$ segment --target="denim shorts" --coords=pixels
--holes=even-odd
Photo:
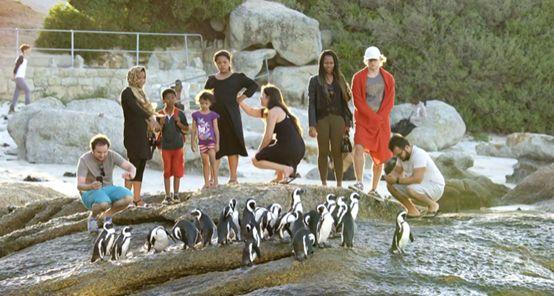
[[[110,204],[128,196],[133,196],[133,193],[128,189],[122,186],[118,186],[110,185],[97,190],[91,190],[83,192],[81,197],[81,201],[87,209],[91,209],[94,203],[106,203]]]

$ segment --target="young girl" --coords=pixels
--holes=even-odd
[[[195,152],[197,143],[201,154],[202,159],[203,171],[205,182],[203,189],[214,187],[218,185],[218,177],[216,169],[216,154],[219,150],[219,135],[218,122],[219,114],[210,110],[210,106],[215,99],[212,91],[206,90],[202,90],[196,97],[196,103],[200,106],[200,110],[192,113],[193,123],[192,136],[191,134],[192,151]],[[198,136],[198,142],[195,141]]]

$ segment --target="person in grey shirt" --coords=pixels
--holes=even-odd
[[[87,226],[89,232],[94,232],[98,231],[97,217],[101,214],[104,218],[104,223],[112,223],[112,215],[127,208],[133,199],[133,193],[128,189],[122,186],[115,186],[113,183],[113,171],[116,165],[125,170],[121,177],[126,180],[132,180],[136,173],[136,169],[132,164],[117,153],[109,149],[110,145],[109,139],[105,136],[100,134],[93,137],[90,143],[91,151],[85,153],[80,157],[77,168],[77,187],[81,195],[81,201],[85,207],[91,211],[88,221]]]

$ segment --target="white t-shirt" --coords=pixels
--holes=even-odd
[[[436,184],[445,185],[445,181],[443,176],[438,168],[428,153],[422,149],[414,145],[413,144],[411,156],[409,160],[405,161],[398,159],[396,165],[402,167],[404,175],[408,177],[413,175],[414,169],[419,168],[426,167],[422,183],[431,182]]]
[[[28,61],[27,62],[27,58],[24,58],[22,63],[21,64],[18,68],[15,77],[18,78],[25,78],[25,74]]]

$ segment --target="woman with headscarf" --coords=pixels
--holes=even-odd
[[[149,131],[156,131],[159,127],[155,115],[156,113],[154,107],[147,97],[143,89],[146,79],[146,69],[142,66],[134,66],[128,72],[127,76],[128,86],[121,92],[121,104],[123,109],[124,119],[124,145],[126,149],[129,160],[137,169],[135,178],[124,183],[126,187],[133,190],[133,197],[135,206],[146,206],[140,195],[143,175],[147,160],[151,158],[152,153],[148,138]]]

